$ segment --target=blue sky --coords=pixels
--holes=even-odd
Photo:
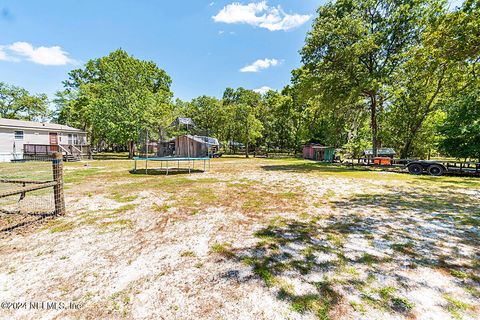
[[[0,81],[23,87],[34,93],[47,93],[51,99],[54,93],[62,88],[61,82],[67,78],[67,73],[90,59],[103,56],[118,48],[123,48],[137,58],[154,61],[173,78],[172,89],[177,97],[188,100],[203,94],[220,97],[226,87],[257,89],[264,87],[279,89],[289,83],[291,70],[300,65],[299,51],[309,30],[317,8],[326,0],[249,0],[245,1],[187,0],[180,1],[142,0],[85,0],[79,1],[69,0],[0,0]],[[456,4],[462,0],[451,0]]]
[[[0,81],[24,87],[33,93],[47,93],[49,97],[62,88],[61,81],[66,79],[68,71],[77,68],[90,59],[103,56],[118,48],[122,48],[137,58],[154,61],[172,77],[175,96],[187,100],[203,94],[220,97],[226,87],[243,87],[251,89],[257,89],[265,86],[279,90],[290,81],[290,71],[300,65],[299,50],[303,44],[306,33],[310,28],[316,10],[323,0],[244,1],[232,6],[233,1],[198,0],[184,1],[111,0],[93,1],[66,1],[0,0]]]

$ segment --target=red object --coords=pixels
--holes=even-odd
[[[391,158],[387,157],[375,157],[373,160],[375,165],[391,165]]]
[[[58,142],[58,137],[57,133],[49,133],[50,148],[52,152],[58,152],[58,146],[57,148]]]
[[[303,150],[303,158],[306,159],[314,159],[314,150],[312,145],[304,145]]]

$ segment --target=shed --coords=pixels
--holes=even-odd
[[[380,157],[388,157],[393,159],[396,154],[395,150],[392,148],[378,148],[377,151],[377,156]],[[373,149],[368,149],[364,150],[364,156],[368,158],[373,158]]]
[[[303,158],[313,160],[320,161],[333,162],[335,153],[335,149],[334,147],[319,145],[321,144],[312,143],[310,143],[303,146]]]
[[[187,135],[176,137],[175,142],[175,157],[189,157],[194,158],[209,157],[209,143],[205,141],[201,138],[197,136]]]

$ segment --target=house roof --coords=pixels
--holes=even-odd
[[[382,155],[395,155],[396,153],[394,149],[392,148],[380,148],[377,150],[377,154]],[[366,149],[364,152],[365,155],[373,155],[373,149]]]
[[[38,122],[19,120],[0,118],[0,127],[16,129],[29,129],[44,130],[59,131],[72,132],[83,133],[84,131],[64,125],[45,122]]]

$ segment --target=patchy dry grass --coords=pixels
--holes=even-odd
[[[480,266],[479,262],[480,180],[472,178],[415,176],[387,172],[360,170],[294,159],[258,159],[225,158],[212,160],[212,172],[206,173],[163,175],[131,174],[132,161],[108,160],[65,164],[67,216],[36,221],[1,233],[0,256],[0,300],[14,301],[37,300],[71,300],[82,304],[82,310],[45,311],[42,315],[10,310],[6,314],[6,318],[124,318],[145,319],[156,318],[356,319],[421,318],[444,319],[476,319],[480,309]],[[48,167],[29,168],[27,164],[0,164],[0,176],[41,179],[48,176]],[[22,217],[0,215],[1,226],[24,222]]]

